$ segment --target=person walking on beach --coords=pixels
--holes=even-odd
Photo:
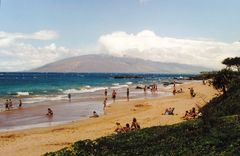
[[[70,103],[71,101],[71,94],[69,92],[68,97]]]
[[[106,88],[104,92],[105,98],[107,98],[107,90]]]
[[[105,110],[107,103],[107,98],[105,98],[103,104],[103,110]]]
[[[20,98],[19,103],[19,108],[22,108],[22,100]]]
[[[129,101],[129,96],[130,92],[129,94],[129,88],[127,88],[127,101]]]
[[[116,92],[114,89],[112,93],[112,98],[115,103],[117,93]]]

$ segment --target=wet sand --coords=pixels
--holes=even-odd
[[[23,101],[23,108],[19,109],[17,105],[18,100],[13,98],[14,108],[8,111],[3,110],[3,112],[0,112],[0,132],[9,131],[40,127],[46,127],[69,123],[69,122],[82,120],[87,118],[91,115],[94,110],[100,115],[104,114],[103,113],[103,99],[104,101],[103,91],[98,91],[98,92],[83,94],[74,94],[70,103],[67,98],[67,97],[63,99],[59,100],[50,100],[42,102],[32,103],[24,103],[29,101],[32,98],[24,99],[27,101]],[[135,86],[131,86],[131,99],[143,99],[145,96],[142,90],[136,89],[135,90]],[[126,100],[126,88],[122,88],[117,90],[118,92],[117,101]],[[159,94],[154,94],[148,93],[146,98],[152,98],[156,97],[169,95],[169,92],[163,92],[163,90],[157,93]],[[54,117],[49,117],[45,115],[48,108],[52,109],[54,113]],[[112,99],[108,95],[108,104],[112,103]],[[162,89],[167,89],[163,87]]]
[[[183,121],[181,118],[184,114],[186,110],[188,110],[197,105],[202,106],[214,96],[217,91],[210,87],[199,82],[195,82],[193,83],[185,84],[177,86],[177,89],[183,88],[184,93],[180,93],[173,96],[162,97],[153,99],[133,100],[129,102],[123,101],[118,101],[107,108],[105,114],[98,118],[94,118],[73,122],[68,124],[45,128],[38,128],[9,132],[4,132],[0,133],[0,155],[40,155],[50,151],[54,151],[69,145],[74,142],[83,139],[94,139],[102,136],[111,135],[113,132],[116,122],[120,122],[123,126],[127,123],[131,123],[132,118],[136,117],[142,128],[159,125],[168,125],[178,123]],[[177,115],[172,116],[162,115],[162,114],[167,107],[175,107],[175,112]],[[188,88],[193,86],[197,94],[195,98],[191,99]]]

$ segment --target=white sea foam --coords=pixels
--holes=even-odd
[[[127,85],[129,85],[133,84],[133,82],[126,82]]]
[[[129,87],[128,85],[117,85],[119,86],[114,86],[110,88],[112,89],[117,89]]]
[[[74,93],[72,94],[77,93],[90,93],[95,92],[100,90],[104,90],[108,88],[109,87],[96,87],[90,88],[92,87],[88,88],[84,87],[80,89],[69,89],[62,92],[65,94]]]
[[[59,95],[57,96],[41,96],[28,98],[24,99],[24,101],[23,102],[28,104],[41,102],[48,101],[52,101],[65,99],[67,97],[64,95]]]
[[[28,92],[17,92],[17,95],[20,96],[27,96],[31,94]]]
[[[117,83],[114,83],[111,85],[115,86],[119,86],[121,84]]]

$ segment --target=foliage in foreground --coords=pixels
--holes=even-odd
[[[213,126],[210,131],[206,132],[202,121],[200,120],[190,121],[180,124],[169,126],[161,126],[148,128],[140,130],[139,131],[126,134],[116,135],[107,137],[103,137],[96,140],[95,141],[87,140],[75,142],[70,148],[65,148],[59,151],[52,153],[48,153],[44,155],[49,156],[56,156],[60,155],[64,156],[73,155],[131,155],[219,155],[217,154],[228,155],[226,154],[236,155],[240,154],[240,116],[235,115],[219,119]]]

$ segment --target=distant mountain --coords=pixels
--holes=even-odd
[[[202,71],[207,71],[211,69],[203,67],[183,64],[173,63],[167,63],[157,62],[146,60],[134,58],[124,57],[117,57],[108,55],[92,54],[90,55],[86,55],[75,57],[65,59],[51,63],[35,69],[29,70],[32,72],[83,72],[90,73],[94,72],[101,73],[198,73]]]

